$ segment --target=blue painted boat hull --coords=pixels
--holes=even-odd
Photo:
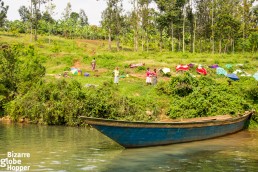
[[[85,121],[93,127],[119,144],[126,148],[140,147],[153,146],[164,145],[176,143],[187,142],[208,139],[213,138],[237,132],[243,129],[251,114],[249,114],[236,118],[232,118],[224,120],[214,120],[195,122],[182,122],[160,123],[153,122],[149,123],[141,122],[134,122],[120,121],[101,119],[96,118],[82,117]]]

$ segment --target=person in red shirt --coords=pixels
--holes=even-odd
[[[149,68],[147,68],[146,75],[146,85],[151,85],[151,79],[152,73]]]
[[[152,85],[156,85],[157,83],[157,73],[155,68],[154,71],[152,73]]]

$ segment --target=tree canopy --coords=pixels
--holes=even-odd
[[[103,11],[100,26],[96,26],[88,24],[88,16],[84,10],[76,11],[72,11],[72,3],[69,2],[62,13],[62,18],[55,20],[53,16],[55,15],[54,11],[55,5],[53,1],[49,0],[31,0],[30,6],[20,6],[19,13],[21,17],[21,21],[6,21],[6,14],[9,6],[5,6],[3,0],[1,0],[0,13],[0,25],[3,30],[11,31],[16,30],[15,32],[33,34],[36,41],[38,31],[40,34],[59,35],[68,38],[109,39],[109,49],[112,51],[111,42],[116,40],[117,46],[116,50],[120,51],[123,46],[129,46],[133,47],[134,51],[147,51],[151,50],[162,51],[175,51],[225,53],[241,52],[245,51],[254,52],[258,51],[256,37],[258,30],[258,5],[252,7],[253,0],[188,0],[132,0],[132,10],[126,13],[123,6],[124,0],[106,0],[106,7]],[[43,4],[46,8],[40,8]]]

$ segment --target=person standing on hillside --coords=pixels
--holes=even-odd
[[[119,69],[117,66],[113,72],[114,74],[114,83],[117,84],[118,84],[119,80]]]
[[[96,61],[94,57],[91,63],[92,69],[94,72],[96,65]]]
[[[152,85],[156,85],[157,83],[157,73],[155,68],[154,71],[152,73]]]
[[[146,85],[151,85],[151,72],[149,68],[147,68],[146,75]]]

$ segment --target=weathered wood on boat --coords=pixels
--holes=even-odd
[[[80,118],[85,120],[85,123],[89,124],[96,129],[121,145],[126,148],[138,147],[153,146],[163,145],[177,143],[208,139],[217,137],[237,132],[243,129],[246,123],[252,114],[252,112],[248,112],[243,115],[236,117],[225,116],[205,118],[192,119],[173,122],[134,122],[114,120],[95,118],[88,117],[82,116]]]

